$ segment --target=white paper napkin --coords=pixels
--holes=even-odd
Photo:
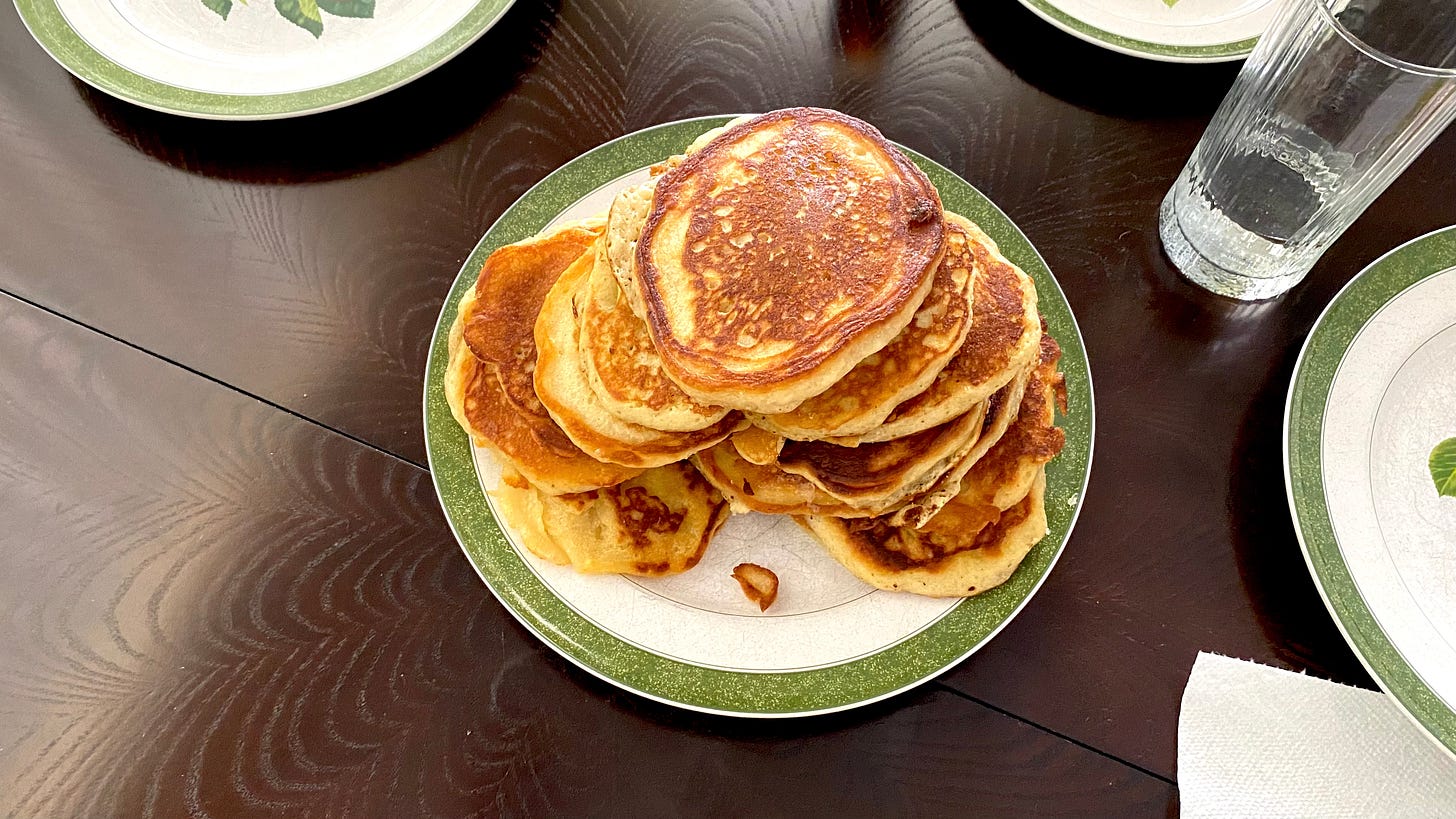
[[[1200,652],[1183,697],[1178,732],[1178,778],[1183,818],[1205,817],[1456,817],[1456,764],[1381,693],[1354,688],[1237,659]]]

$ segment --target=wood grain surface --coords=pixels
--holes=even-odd
[[[937,687],[844,715],[767,723],[691,714],[624,694],[570,667],[510,620],[464,562],[438,509],[427,472],[29,305],[0,295],[0,383],[26,386],[0,401],[0,479],[7,487],[0,596],[0,814],[8,816],[724,816],[954,815],[966,809],[1073,816],[1106,809],[1122,815],[1163,816],[1175,799],[1171,784]]]
[[[1284,495],[1278,433],[1293,359],[1315,317],[1345,280],[1393,245],[1455,221],[1456,132],[1441,137],[1334,247],[1302,286],[1270,304],[1236,305],[1184,283],[1161,254],[1156,210],[1238,68],[1157,64],[1110,53],[1055,31],[1012,0],[725,0],[713,3],[521,0],[481,41],[438,71],[373,101],[323,115],[269,123],[203,123],[143,110],[88,89],[48,59],[5,5],[0,17],[0,289],[44,309],[6,303],[9,330],[0,339],[0,481],[0,514],[17,520],[0,537],[25,570],[7,573],[1,693],[21,706],[0,705],[0,813],[177,811],[503,813],[650,811],[707,813],[732,804],[734,779],[763,783],[781,765],[801,782],[772,785],[786,813],[855,806],[952,814],[968,803],[1020,813],[1165,811],[1174,764],[1177,705],[1197,650],[1217,651],[1370,686],[1318,599],[1295,542]],[[605,688],[536,646],[489,598],[444,530],[424,473],[419,407],[426,346],[447,287],[483,230],[527,187],[576,154],[629,130],[680,117],[793,105],[840,107],[959,172],[1004,208],[1046,256],[1081,322],[1097,388],[1098,430],[1091,488],[1069,548],[1037,598],[997,639],[930,689],[853,716],[767,727],[680,715]],[[542,693],[494,705],[501,686]]]

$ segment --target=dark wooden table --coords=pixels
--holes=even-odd
[[[1387,248],[1456,220],[1456,132],[1439,140],[1332,250],[1306,283],[1278,302],[1242,306],[1183,283],[1159,250],[1155,211],[1238,67],[1163,65],[1114,55],[1060,34],[1010,0],[809,2],[804,0],[521,2],[474,47],[432,75],[376,100],[337,112],[275,123],[202,123],[143,110],[89,90],[45,57],[7,3],[0,7],[0,732],[0,814],[22,816],[967,815],[1174,815],[1177,704],[1197,650],[1215,651],[1370,686],[1318,601],[1294,538],[1281,481],[1280,432],[1288,375],[1305,332],[1339,286]],[[796,104],[839,107],[955,169],[1001,205],[1038,245],[1067,292],[1084,330],[1099,398],[1096,461],[1083,515],[1063,559],[1033,603],[991,645],[929,685],[865,709],[829,717],[766,722],[697,716],[622,693],[578,671],[520,629],[479,582],[447,530],[422,459],[421,380],[429,336],[448,286],[479,235],[521,191],[566,160],[611,137],[668,119]]]

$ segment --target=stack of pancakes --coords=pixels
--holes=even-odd
[[[539,557],[589,572],[672,573],[693,566],[730,510],[793,515],[845,567],[874,586],[940,596],[968,596],[1003,582],[1046,531],[1044,466],[1064,444],[1054,409],[1065,401],[1057,343],[1043,330],[1034,285],[972,221],[944,210],[930,180],[868,124],[836,112],[800,107],[733,121],[655,168],[652,181],[618,194],[605,216],[558,227],[493,253],[460,304],[451,339],[445,392],[458,421],[504,465],[503,485],[492,494],[505,521]]]

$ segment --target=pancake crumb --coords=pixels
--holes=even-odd
[[[766,611],[776,600],[779,582],[777,575],[769,569],[753,563],[742,563],[735,566],[732,575],[738,582],[745,596],[752,602],[757,604],[761,611]]]

